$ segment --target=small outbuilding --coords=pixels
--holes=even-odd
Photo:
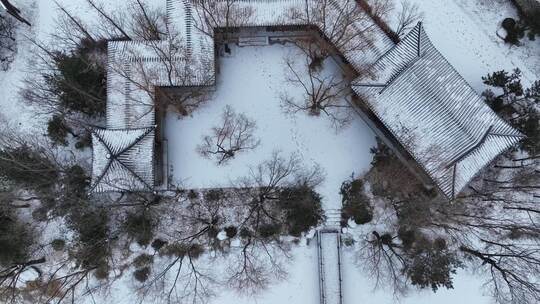
[[[91,192],[149,192],[154,190],[154,139],[155,135],[154,127],[149,128],[131,129],[96,129],[92,131],[93,159],[92,181]]]

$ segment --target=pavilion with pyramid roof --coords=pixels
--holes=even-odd
[[[154,187],[154,169],[153,162],[147,162],[154,158],[154,127],[150,128],[132,129],[97,129],[92,131],[93,153],[92,187],[91,191],[96,192],[132,192],[153,191]]]

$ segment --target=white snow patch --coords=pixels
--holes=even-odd
[[[477,92],[481,93],[486,87],[482,82],[481,77],[499,70],[511,71],[515,68],[519,68],[523,73],[523,82],[526,86],[539,78],[540,72],[540,38],[530,42],[526,37],[521,41],[524,45],[517,47],[506,44],[496,34],[503,19],[507,17],[517,18],[517,11],[510,0],[456,0],[452,1],[440,0],[411,0],[412,3],[416,3],[424,14],[424,23],[425,29],[433,43],[438,49]]]
[[[286,89],[293,97],[302,94],[302,88],[292,86],[285,81],[285,69],[283,65],[283,59],[292,52],[299,53],[291,46],[274,45],[269,47],[257,47],[233,48],[234,57],[219,58],[220,73],[217,77],[218,84],[213,99],[208,102],[206,106],[195,112],[192,117],[178,119],[174,113],[168,113],[165,124],[165,133],[168,140],[169,160],[174,181],[187,188],[201,188],[221,186],[229,186],[231,182],[249,173],[249,169],[270,158],[272,151],[279,150],[286,154],[297,153],[301,158],[306,166],[320,165],[326,174],[325,182],[316,190],[322,195],[325,208],[341,208],[340,185],[354,173],[361,174],[369,168],[372,157],[369,151],[375,144],[375,136],[368,126],[357,115],[350,125],[337,131],[331,125],[331,121],[323,114],[319,117],[313,117],[301,112],[293,116],[284,114],[280,104],[279,94]],[[214,161],[202,158],[196,151],[197,145],[201,143],[204,135],[209,134],[212,127],[220,122],[221,114],[226,105],[230,105],[238,113],[243,113],[257,122],[257,130],[255,136],[261,140],[260,146],[254,150],[238,154],[227,166],[217,166]],[[326,67],[331,72],[339,73],[339,67],[333,61],[329,61]]]
[[[228,239],[227,234],[225,231],[220,231],[217,236],[217,239],[221,241]]]

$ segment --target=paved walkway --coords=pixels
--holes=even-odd
[[[341,261],[341,239],[340,226],[341,210],[327,210],[327,221],[325,227],[317,232],[317,245],[319,273],[320,304],[343,304],[342,282]]]

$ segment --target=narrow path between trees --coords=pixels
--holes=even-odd
[[[341,235],[340,226],[341,210],[326,210],[327,216],[327,223],[323,228],[317,231],[317,245],[319,276],[320,304],[343,304],[342,280],[341,259]]]

